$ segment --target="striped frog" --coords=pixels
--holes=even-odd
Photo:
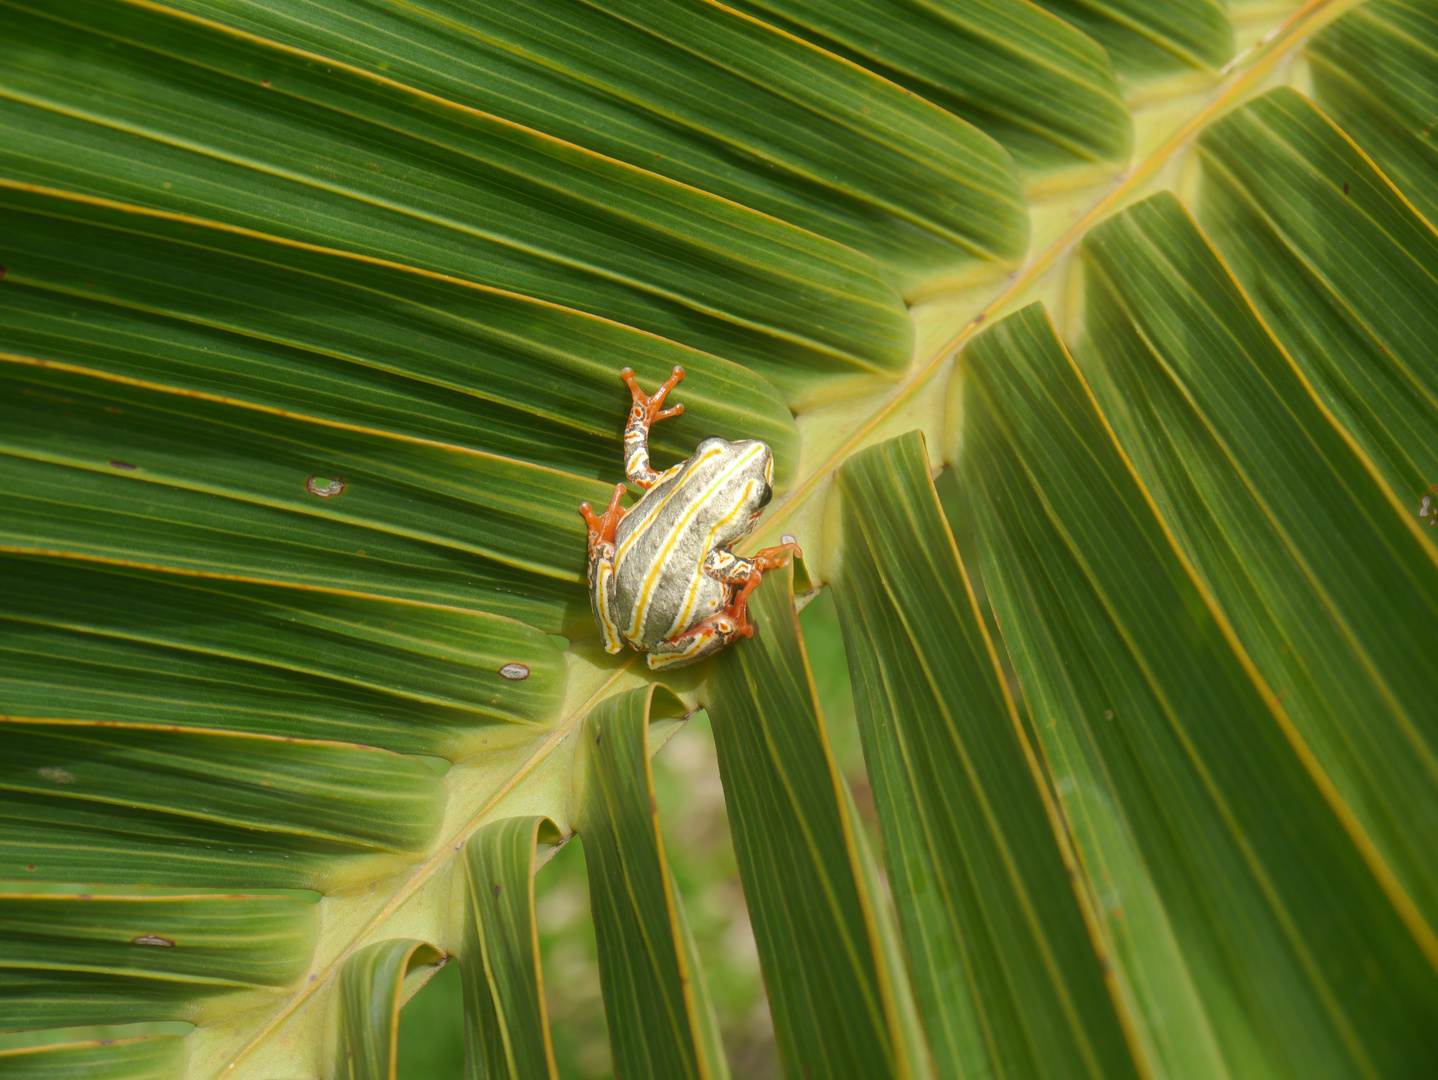
[[[629,367],[619,373],[631,392],[633,405],[623,439],[626,476],[645,492],[627,512],[620,505],[626,484],[617,484],[605,513],[596,515],[587,501],[579,507],[588,527],[588,576],[592,608],[607,653],[618,653],[626,643],[647,655],[649,667],[658,670],[680,667],[712,655],[738,637],[752,637],[754,628],[747,618],[747,601],[767,570],[783,566],[798,549],[793,542],[759,551],[751,558],[738,557],[730,549],[751,532],[772,496],[773,459],[770,448],[761,441],[708,438],[699,443],[692,457],[660,473],[650,467],[647,436],[653,422],[683,413],[682,403],[664,409],[665,397],[684,376],[683,367],[678,367],[653,396],[644,395]]]

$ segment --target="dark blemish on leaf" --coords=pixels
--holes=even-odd
[[[973,320],[975,324],[980,323],[986,318],[986,313],[981,312]]]
[[[37,865],[28,865],[24,868],[29,872],[33,872],[37,870]]]
[[[0,266],[0,279],[2,279],[6,276],[7,270],[5,266]]]
[[[314,982],[317,978],[317,974],[311,974],[307,977],[309,982]]]
[[[171,940],[158,935],[148,934],[142,934],[131,939],[131,944],[169,948],[175,947],[175,942]]]
[[[1349,184],[1345,181],[1342,186],[1342,190],[1346,197],[1349,193]]]
[[[515,662],[510,662],[503,665],[497,672],[505,679],[515,681],[521,681],[528,678],[530,674],[530,669],[526,664]]]
[[[109,465],[113,468],[128,471],[136,471],[139,467],[131,463],[120,460],[110,460]]]
[[[306,479],[305,486],[308,492],[320,498],[329,498],[341,495],[347,489],[347,482],[343,477],[327,478],[316,476],[311,476]]]
[[[602,741],[602,729],[599,729],[596,734],[596,745],[599,745]]]
[[[1114,717],[1114,711],[1111,709],[1106,709],[1104,712],[1104,718],[1111,722]]]
[[[270,79],[263,79],[260,84],[265,87],[270,87]]]
[[[72,773],[62,768],[51,766],[38,768],[39,775],[43,778],[59,784],[74,784],[77,780]]]
[[[495,884],[493,888],[493,894],[496,899],[500,896],[501,890],[501,884]]]

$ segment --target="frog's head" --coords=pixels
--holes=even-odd
[[[749,527],[752,529],[772,499],[773,459],[771,450],[765,443],[754,440],[747,440],[737,445],[755,454],[751,464],[745,469],[745,478],[751,482],[746,486],[744,511],[748,514]]]

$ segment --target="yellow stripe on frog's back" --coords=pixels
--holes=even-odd
[[[616,567],[639,537],[645,533],[655,518],[668,504],[681,489],[682,485],[677,485],[651,507],[644,510],[644,517],[629,531],[625,540],[618,546],[615,556]],[[716,447],[707,451],[701,456],[689,459],[664,472],[654,486],[658,486],[671,472],[698,465],[724,452],[724,447]]]
[[[765,449],[762,443],[756,443],[752,449],[735,460],[733,464],[718,474],[697,497],[693,498],[689,508],[671,530],[643,581],[626,634],[631,639],[637,638],[650,605],[656,584],[665,571],[667,561],[686,526],[713,495],[717,489],[730,480],[754,458],[763,453]],[[626,548],[650,522],[646,521],[627,538]],[[670,492],[662,502],[666,503],[676,492]]]
[[[729,514],[715,523],[704,541],[702,548],[705,552],[712,551],[716,534],[731,525],[741,512],[755,483],[751,480],[745,482],[744,495],[736,501]],[[688,588],[683,607],[674,625],[670,627],[666,637],[670,636],[689,626],[703,575],[702,571],[695,578]]]

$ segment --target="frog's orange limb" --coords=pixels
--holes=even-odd
[[[617,483],[609,504],[603,515],[595,516],[589,502],[582,502],[578,510],[585,519],[588,529],[588,552],[592,556],[600,544],[614,544],[617,527],[627,512],[619,505],[626,490],[625,483]]]
[[[679,415],[685,410],[681,403],[666,409],[662,407],[668,394],[686,375],[682,366],[676,366],[667,381],[651,396],[645,395],[636,380],[632,369],[626,367],[619,373],[631,391],[632,405],[629,421],[624,433],[625,471],[630,481],[646,490],[656,482],[660,474],[650,467],[648,444],[649,429],[655,421]]]
[[[803,556],[796,542],[788,542],[775,547],[761,549],[750,561],[753,568],[731,603],[723,610],[735,624],[734,636],[753,637],[755,627],[748,621],[747,610],[748,598],[761,582],[764,571],[778,568],[787,564],[793,555]]]
[[[789,541],[777,546],[762,549],[754,555],[752,560],[760,571],[778,568],[788,564],[792,555],[803,559],[803,553],[796,542]]]

